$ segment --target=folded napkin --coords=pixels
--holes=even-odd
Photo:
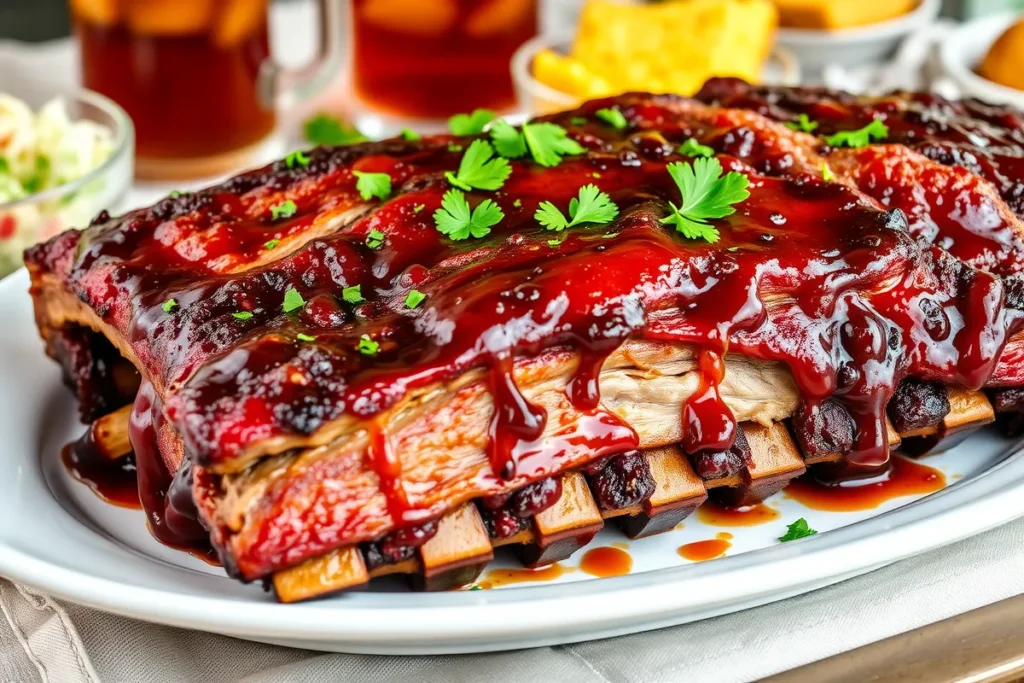
[[[669,629],[588,643],[495,654],[425,657],[389,657],[316,653],[253,643],[215,635],[148,624],[57,601],[0,579],[0,683],[47,683],[237,681],[268,683],[274,681],[357,681],[369,683],[403,680],[487,683],[491,681],[534,680],[547,682],[650,683],[665,681],[747,681],[770,675],[974,609],[1024,592],[1024,519],[967,540],[805,595],[750,610]]]

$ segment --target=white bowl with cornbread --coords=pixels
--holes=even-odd
[[[944,40],[939,53],[944,77],[953,82],[961,96],[974,97],[995,104],[1010,104],[1024,109],[1024,16],[1011,13],[978,19],[961,25]]]
[[[941,0],[774,0],[779,9],[781,27],[777,33],[776,44],[794,53],[805,71],[816,72],[829,65],[854,66],[882,61],[894,52],[905,38],[935,21],[941,9]]]

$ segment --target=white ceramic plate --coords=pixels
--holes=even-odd
[[[779,519],[761,526],[727,529],[706,526],[691,516],[681,529],[630,544],[633,574],[597,580],[576,569],[552,583],[513,585],[501,589],[427,594],[402,593],[395,583],[311,603],[279,606],[257,586],[243,586],[196,559],[158,544],[147,533],[141,512],[110,507],[68,476],[59,462],[59,448],[84,430],[76,421],[74,401],[60,382],[56,365],[45,357],[33,323],[24,270],[0,283],[0,434],[0,574],[70,601],[145,620],[299,647],[363,653],[418,654],[499,650],[572,642],[648,630],[735,611],[805,592],[980,532],[1024,514],[1024,461],[1009,443],[986,429],[956,448],[925,460],[945,473],[951,486],[916,503],[902,498],[870,512],[839,514],[809,510],[780,494],[768,503],[780,512]],[[675,551],[681,544],[713,538],[721,530],[734,533],[733,546],[726,558],[700,563],[686,562]],[[777,543],[787,524],[803,516],[822,534],[793,543]],[[605,529],[590,547],[625,542],[625,536]],[[508,557],[500,555],[494,566],[515,566]],[[578,556],[564,564],[575,567]]]
[[[1013,105],[1024,109],[1024,91],[1016,90],[983,78],[975,72],[997,39],[1023,16],[1014,12],[977,19],[957,26],[941,44],[939,52],[943,75],[952,80],[959,96],[979,98],[987,102]]]

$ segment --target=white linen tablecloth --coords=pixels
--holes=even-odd
[[[186,682],[241,681],[264,683],[275,681],[355,681],[371,683],[399,680],[460,682],[521,681],[608,683],[657,683],[671,681],[746,681],[773,674],[968,611],[1024,592],[1024,519],[984,534],[812,593],[747,611],[669,629],[582,644],[494,654],[426,657],[388,657],[316,653],[253,643],[181,629],[151,625],[56,601],[0,579],[0,683]]]
[[[661,631],[575,645],[496,654],[428,657],[385,657],[313,653],[139,622],[60,602],[0,578],[0,683],[159,682],[236,680],[258,682],[281,681],[498,681],[515,680],[600,682],[745,681],[772,674],[922,626],[1024,592],[1024,523],[1023,519],[974,538],[824,589],[761,608]],[[29,88],[58,89],[73,74],[71,45],[64,43],[32,47],[0,43],[0,91]],[[908,42],[892,70],[828,71],[824,78],[832,86],[917,87],[931,34]],[[300,61],[306,41],[298,40],[311,17],[308,3],[275,7],[275,49],[283,36],[291,38],[280,51],[291,64]],[[166,192],[166,187],[137,187],[130,202],[143,205]]]

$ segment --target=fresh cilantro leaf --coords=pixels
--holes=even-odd
[[[842,147],[861,148],[867,146],[872,141],[882,140],[888,137],[889,131],[888,126],[879,119],[874,119],[872,122],[860,129],[849,131],[841,131],[825,138],[826,143],[833,147]]]
[[[178,307],[178,302],[173,298],[166,300],[162,305],[162,309],[164,312],[169,314],[174,308]]]
[[[495,112],[485,109],[477,109],[469,114],[456,114],[449,119],[449,129],[453,135],[462,136],[476,135],[482,133],[487,124],[494,120],[496,116]]]
[[[246,311],[240,311],[238,312],[233,312],[232,315],[235,319],[242,321],[248,320],[253,317],[253,313]]]
[[[304,136],[306,140],[315,145],[326,145],[330,146],[345,145],[368,140],[361,132],[354,128],[346,126],[342,121],[329,115],[321,113],[306,120],[303,127]]]
[[[522,206],[522,200],[518,198],[513,202],[513,207],[517,208],[521,208]]]
[[[561,211],[550,202],[541,202],[533,218],[548,230],[561,231],[567,228],[584,223],[608,224],[618,216],[618,207],[611,199],[608,194],[603,192],[595,185],[590,184],[580,188],[578,197],[571,200],[569,206],[569,219],[565,218]]]
[[[804,518],[800,518],[793,523],[787,526],[787,532],[777,540],[783,542],[787,542],[814,535],[818,533],[816,530],[812,529]]]
[[[417,214],[421,212],[425,209],[425,205],[423,204],[418,204],[413,207],[413,212]]]
[[[370,338],[368,334],[364,334],[360,337],[358,348],[363,355],[374,356],[378,353],[379,347],[379,343]]]
[[[361,293],[361,285],[357,284],[356,285],[345,287],[342,292],[342,299],[348,303],[357,304],[364,302],[365,300]]]
[[[296,336],[296,340],[304,342],[313,342],[318,337],[299,332]]]
[[[679,232],[689,239],[702,239],[713,243],[719,239],[719,231],[706,221],[725,217],[735,212],[733,205],[745,200],[750,196],[747,188],[749,181],[746,175],[734,171],[722,176],[722,167],[717,158],[696,158],[692,163],[684,162],[672,162],[666,168],[679,189],[682,201],[679,207],[670,202],[671,214],[662,219],[663,223],[674,225]]]
[[[310,163],[310,158],[301,151],[295,151],[285,156],[285,163],[288,169],[292,169],[298,166],[303,167]]]
[[[678,151],[682,155],[690,157],[711,157],[715,155],[714,149],[709,146],[701,144],[694,138],[688,138],[680,147]]]
[[[576,126],[580,126],[584,125],[589,121],[584,117],[572,117],[570,120],[570,124]]]
[[[489,130],[490,137],[498,154],[507,158],[521,158],[527,153],[527,145],[523,134],[504,119],[499,118],[494,120]]]
[[[273,250],[279,245],[280,241],[279,239],[272,239],[264,243],[264,247],[268,250]]]
[[[285,293],[282,306],[284,312],[289,313],[302,308],[306,302],[299,292],[295,288],[290,288]]]
[[[497,224],[503,219],[504,215],[500,207],[489,199],[483,201],[475,209],[471,210],[463,192],[453,189],[445,193],[441,206],[434,214],[434,220],[438,231],[454,240],[463,240],[469,237],[481,238],[490,233],[490,228]]]
[[[356,188],[364,200],[369,200],[374,197],[385,200],[391,195],[391,177],[386,173],[373,173],[357,171],[352,172],[357,178]]]
[[[819,126],[818,122],[811,120],[806,113],[801,113],[797,121],[785,123],[786,127],[796,131],[801,131],[806,133],[810,133],[817,129]]]
[[[293,200],[286,200],[270,207],[272,220],[277,220],[283,218],[288,218],[294,215],[297,211],[297,206]]]
[[[827,162],[823,162],[822,167],[821,176],[824,181],[829,182],[834,182],[836,178],[833,172],[828,165]]]
[[[463,156],[457,173],[446,172],[445,176],[451,185],[467,191],[472,189],[489,190],[497,190],[503,185],[513,170],[506,159],[501,157],[494,157],[494,149],[489,142],[477,139],[473,142]]]
[[[366,246],[375,250],[383,246],[385,238],[384,233],[379,230],[371,229],[367,235],[365,242]]]
[[[623,130],[629,125],[627,120],[618,107],[614,107],[597,110],[595,116],[606,123],[610,125],[617,130]]]
[[[535,162],[546,167],[553,167],[559,164],[563,156],[584,154],[587,150],[574,140],[568,137],[565,129],[555,124],[547,122],[523,124],[523,137]]]
[[[414,131],[407,128],[401,130],[400,134],[402,138],[408,141],[416,141],[421,139],[421,135]]]
[[[408,294],[404,302],[406,307],[412,309],[416,308],[426,299],[426,295],[417,290],[413,289]]]

